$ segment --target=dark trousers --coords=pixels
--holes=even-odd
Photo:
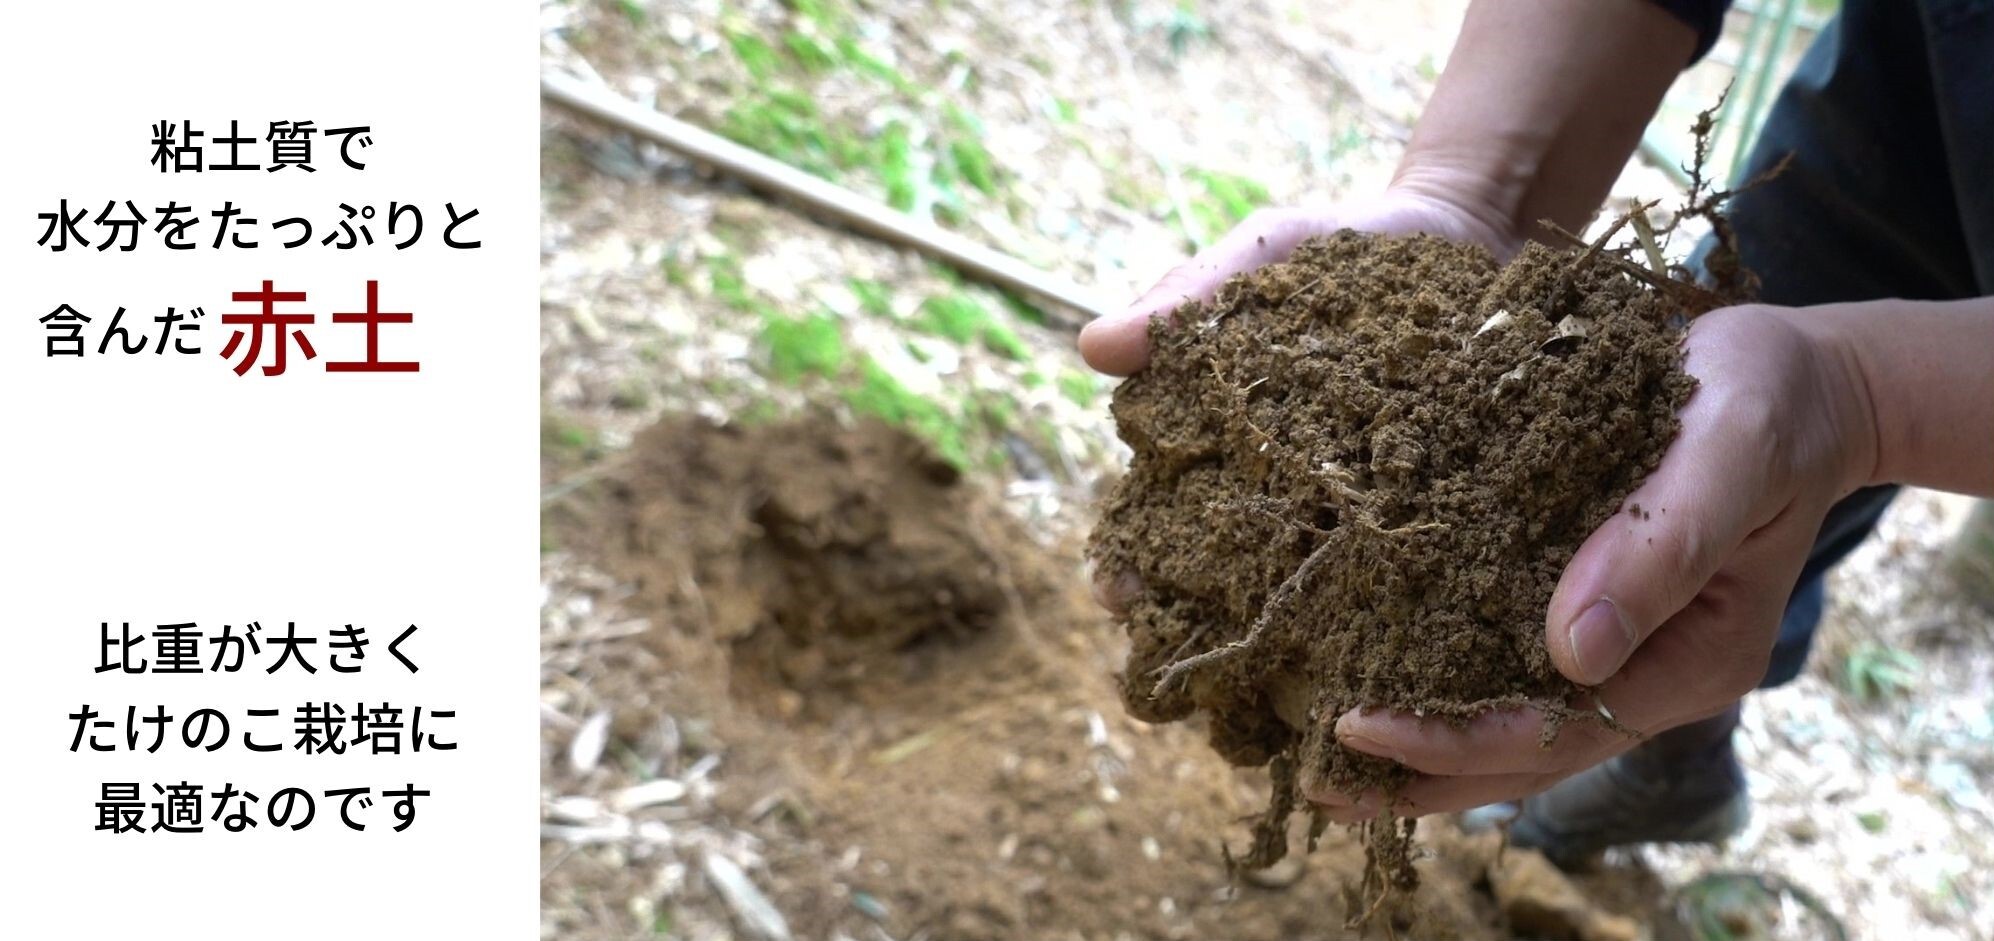
[[[1812,45],[1769,114],[1744,175],[1757,176],[1792,154],[1787,171],[1737,196],[1730,206],[1744,264],[1762,279],[1761,299],[1770,304],[1797,306],[1888,298],[1950,300],[1994,294],[1994,0],[1845,0],[1841,11]],[[1870,534],[1897,488],[1886,486],[1860,490],[1832,508],[1789,601],[1762,687],[1785,683],[1800,673],[1824,607],[1824,573]]]

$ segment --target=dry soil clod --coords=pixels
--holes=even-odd
[[[1207,715],[1211,745],[1235,764],[1273,766],[1274,796],[1238,866],[1264,866],[1282,858],[1302,779],[1349,793],[1394,792],[1411,774],[1399,765],[1341,747],[1329,729],[1335,716],[1357,707],[1403,710],[1455,723],[1495,705],[1537,704],[1552,722],[1605,719],[1587,694],[1556,672],[1543,645],[1544,612],[1559,575],[1582,539],[1618,511],[1676,434],[1676,412],[1694,385],[1681,369],[1681,285],[1592,242],[1579,255],[1533,245],[1504,267],[1481,249],[1428,237],[1384,238],[1345,232],[1303,243],[1289,260],[1234,279],[1218,301],[1191,304],[1154,324],[1152,365],[1117,390],[1112,411],[1135,458],[1107,503],[1089,549],[1101,571],[1133,572],[1142,586],[1126,613],[1132,643],[1122,691],[1130,712],[1152,722]],[[1411,822],[1386,817],[1363,825],[1370,866],[1361,911],[1413,889]]]

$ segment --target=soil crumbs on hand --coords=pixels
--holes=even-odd
[[[1343,748],[1331,732],[1335,716],[1354,708],[1398,709],[1458,722],[1492,707],[1533,703],[1557,721],[1586,707],[1582,690],[1557,673],[1544,646],[1545,612],[1560,573],[1584,538],[1615,513],[1669,445],[1693,381],[1683,372],[1678,309],[1618,269],[1533,245],[1504,267],[1483,250],[1430,237],[1378,238],[1347,231],[1304,243],[1289,260],[1230,280],[1212,301],[1192,303],[1153,324],[1151,365],[1119,388],[1112,404],[1120,435],[1135,451],[1130,470],[1110,497],[1088,551],[1102,571],[1138,575],[1142,587],[1126,612],[1131,645],[1122,692],[1129,713],[1154,723],[1205,715],[1212,747],[1235,765],[1273,765],[1275,795],[1241,864],[1251,868],[1281,859],[1300,782],[1315,779],[1342,792],[1393,791],[1410,775],[1402,766]],[[1409,823],[1383,819],[1364,826],[1372,858],[1365,891],[1373,899],[1417,884],[1408,856]]]
[[[760,850],[750,868],[795,937],[1062,938],[1291,938],[1335,935],[1365,857],[1354,835],[1329,833],[1321,853],[1231,882],[1223,847],[1266,791],[1265,773],[1230,768],[1186,726],[1156,726],[1121,715],[1115,669],[1126,647],[1086,595],[1077,545],[1042,546],[973,479],[963,478],[906,434],[872,423],[848,429],[826,419],[729,428],[673,417],[643,434],[600,480],[549,510],[548,525],[628,591],[616,605],[651,622],[647,632],[595,651],[586,695],[615,706],[609,751],[663,770],[720,759],[710,808],[672,817],[665,853],[707,854],[738,841],[699,833],[748,833]],[[1414,937],[1507,938],[1514,909],[1543,894],[1498,892],[1515,860],[1494,833],[1463,835],[1442,824],[1421,867],[1429,879],[1416,908],[1393,916]],[[542,888],[565,899],[656,897],[647,869],[621,854],[562,853]],[[1583,915],[1624,931],[1577,930],[1589,938],[1623,938],[1626,920],[1591,910]],[[664,753],[654,755],[658,717],[679,717]],[[700,894],[666,895],[684,922]],[[597,770],[583,787],[613,787],[621,769]]]

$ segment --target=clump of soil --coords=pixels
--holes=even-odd
[[[648,574],[643,583],[652,592],[675,597],[691,586],[711,639],[737,645],[736,664],[782,686],[800,688],[856,682],[879,656],[930,641],[961,641],[993,628],[1006,609],[1000,565],[978,529],[992,524],[987,513],[972,512],[959,471],[905,432],[872,421],[847,430],[823,421],[743,429],[686,418],[657,425],[634,444],[610,488],[616,531],[607,546],[629,568]]]
[[[1131,647],[1121,690],[1128,711],[1153,723],[1208,716],[1210,745],[1233,764],[1273,766],[1276,794],[1242,863],[1261,867],[1281,858],[1298,781],[1312,775],[1347,793],[1399,787],[1408,771],[1339,746],[1330,725],[1349,708],[1379,707],[1459,720],[1493,707],[1530,702],[1561,716],[1584,692],[1555,671],[1543,644],[1545,610],[1560,573],[1582,540],[1620,508],[1676,434],[1675,414],[1694,386],[1681,367],[1680,306],[1618,266],[1533,245],[1504,267],[1482,249],[1429,237],[1381,238],[1346,232],[1304,243],[1289,260],[1230,280],[1213,301],[1190,304],[1153,324],[1151,365],[1117,389],[1112,411],[1134,460],[1107,502],[1089,552],[1103,573],[1132,573],[1141,584],[1126,610]],[[1405,850],[1411,822],[1366,825],[1379,875],[1403,890],[1415,884]]]
[[[1350,833],[1327,834],[1322,851],[1229,886],[1224,843],[1266,793],[1265,773],[1229,767],[1186,726],[1155,726],[1122,714],[1115,670],[1127,649],[1086,593],[1077,544],[1037,538],[975,480],[961,479],[905,433],[874,424],[846,428],[826,419],[726,428],[674,417],[639,436],[595,481],[550,509],[549,534],[620,587],[598,603],[651,624],[644,633],[597,642],[546,686],[577,710],[613,713],[611,753],[664,774],[718,757],[714,805],[696,817],[672,815],[666,824],[692,847],[752,839],[764,862],[752,875],[798,938],[926,937],[956,941],[1017,938],[1285,938],[1323,935],[1353,908],[1343,891],[1360,877],[1365,851]],[[1393,922],[1412,937],[1509,938],[1513,900],[1492,888],[1504,863],[1496,834],[1458,835],[1442,824],[1419,903]],[[656,899],[670,872],[606,847],[551,847],[542,889],[551,910],[598,912],[591,928],[564,926],[562,937],[630,937],[655,927],[627,920],[628,899]],[[633,781],[619,766],[575,779],[565,766],[567,735],[549,732],[547,781],[561,793],[611,793]],[[690,938],[701,915],[729,918],[714,894],[678,890],[656,904]],[[661,715],[678,730],[658,745]]]

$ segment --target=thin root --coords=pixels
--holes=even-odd
[[[1172,684],[1186,677],[1195,670],[1226,661],[1254,647],[1262,637],[1275,616],[1302,588],[1328,556],[1332,541],[1324,540],[1293,573],[1274,590],[1245,637],[1166,666],[1151,692],[1152,699],[1162,696]]]

